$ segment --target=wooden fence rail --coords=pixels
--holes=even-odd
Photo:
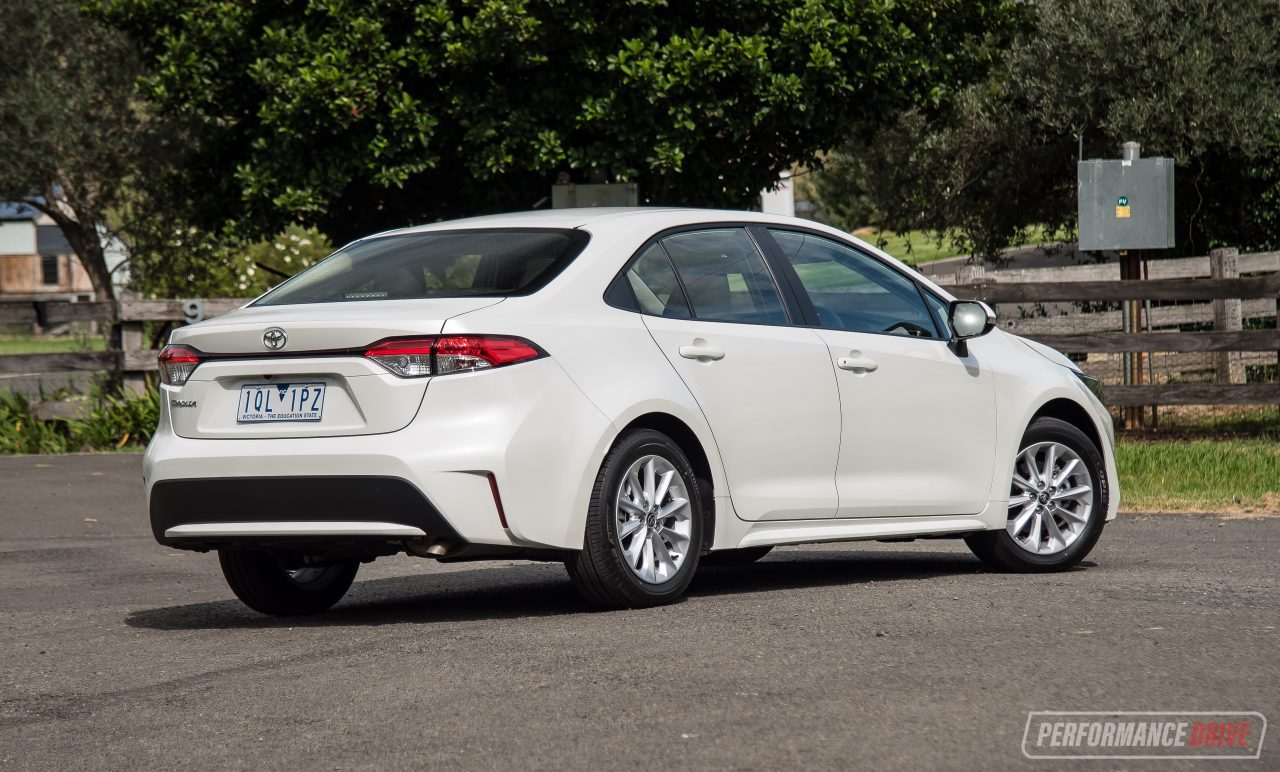
[[[1280,275],[1238,277],[1241,271],[1256,273],[1280,271],[1280,252],[1237,256],[1234,250],[1221,250],[1206,258],[1152,262],[1152,275],[1179,277],[1120,281],[1117,266],[1075,266],[1062,269],[1030,269],[1019,272],[1019,279],[1034,275],[1039,281],[1010,281],[1009,271],[962,270],[950,278],[970,279],[965,283],[952,283],[945,288],[958,297],[980,299],[992,304],[1145,302],[1150,301],[1211,301],[1189,306],[1147,308],[1149,326],[1213,322],[1215,329],[1209,332],[1186,332],[1175,330],[1115,331],[1124,325],[1126,312],[1072,313],[1067,315],[1003,321],[1001,326],[1061,351],[1084,354],[1212,353],[1218,357],[1219,383],[1143,383],[1103,387],[1106,403],[1127,408],[1154,405],[1229,404],[1280,404],[1280,382],[1246,383],[1242,352],[1280,352],[1280,329],[1241,330],[1241,318],[1275,318],[1280,322]],[[1073,333],[1058,332],[1066,326],[1087,328]],[[1117,274],[1110,280],[1102,280],[1102,270]],[[1155,269],[1162,263],[1178,264],[1172,268]],[[1272,362],[1280,361],[1280,353],[1269,356]],[[1061,274],[1050,280],[1053,270]]]
[[[1028,337],[1060,351],[1085,353],[1162,352],[1269,351],[1280,350],[1280,330],[1259,330],[1255,331],[1193,332],[1159,331],[1148,333],[1111,332],[1072,334],[1036,334]]]
[[[127,297],[113,302],[0,302],[0,324],[38,324],[44,326],[74,322],[105,322],[120,325],[120,349],[101,352],[89,352],[11,355],[0,356],[0,374],[46,374],[101,371],[108,370],[120,372],[126,387],[136,391],[145,387],[145,373],[157,371],[157,351],[145,347],[144,326],[147,322],[183,323],[224,314],[249,302],[243,299],[178,300],[174,299],[148,300]]]
[[[970,282],[969,276],[981,272],[985,281],[1009,283],[1101,281],[1119,281],[1121,277],[1120,263],[1106,263],[1034,268],[1002,268],[986,269],[981,266],[960,266],[951,272],[934,274],[929,277],[939,284],[961,284]],[[1210,277],[1212,260],[1210,256],[1150,260],[1148,264],[1149,280]],[[1238,255],[1238,272],[1242,274],[1280,273],[1280,251]]]
[[[1005,316],[999,323],[1002,329],[1020,335],[1034,336],[1059,333],[1065,326],[1069,326],[1074,333],[1122,331],[1124,322],[1123,312],[1119,310],[1085,312],[1073,309],[1068,313],[1062,313],[1060,308],[1058,313],[1051,311],[1045,316],[1021,318]],[[1200,325],[1213,323],[1215,310],[1210,302],[1151,307],[1147,313],[1152,327],[1157,329],[1192,324]],[[1271,299],[1242,300],[1242,318],[1261,320],[1275,318],[1277,303]]]
[[[1006,283],[984,282],[946,286],[947,290],[959,297],[980,299],[990,303],[1028,303],[1062,301],[1116,302],[1129,301],[1194,301],[1199,300],[1280,297],[1280,276],[1210,279],[1174,279],[1135,281],[1094,281]]]
[[[1187,271],[1208,272],[1210,258],[1190,258],[1179,269],[1184,277],[1133,281],[1096,279],[1011,282],[986,278],[981,271],[966,272],[977,281],[945,286],[958,297],[981,299],[991,303],[1166,301],[1215,301],[1196,305],[1152,309],[1154,321],[1163,324],[1212,321],[1219,317],[1222,301],[1245,299],[1234,305],[1251,317],[1274,316],[1280,309],[1280,275],[1233,278],[1186,278]],[[223,314],[248,302],[240,299],[176,300],[144,300],[128,297],[115,302],[46,302],[0,303],[0,324],[58,324],[83,320],[119,324],[121,347],[114,351],[0,356],[0,374],[27,373],[54,373],[118,370],[130,388],[142,388],[145,373],[156,371],[156,352],[145,345],[142,329],[147,322],[179,323]],[[1004,327],[1059,350],[1075,353],[1165,352],[1179,354],[1213,352],[1280,352],[1280,329],[1240,330],[1238,320],[1234,329],[1216,329],[1211,332],[1119,332],[1120,312],[1110,312],[1001,322]],[[1118,406],[1203,404],[1280,404],[1280,383],[1182,383],[1110,386],[1103,389],[1108,403]],[[1280,253],[1238,256],[1241,267],[1265,271],[1274,263],[1280,271]],[[1073,334],[1058,333],[1062,324],[1093,317],[1092,328]],[[1051,271],[1060,269],[1032,269],[1023,273]],[[1085,266],[1072,268],[1106,268],[1110,266]]]

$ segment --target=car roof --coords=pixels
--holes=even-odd
[[[739,222],[784,223],[818,225],[812,221],[796,218],[749,211],[667,207],[597,207],[539,210],[480,216],[409,227],[374,234],[378,236],[400,235],[440,230],[515,227],[586,228],[612,221],[628,220],[632,222],[650,220],[659,227],[691,223],[732,221]]]
[[[898,266],[947,299],[953,299],[950,294],[926,276],[879,248],[845,231],[808,219],[750,211],[670,207],[598,207],[539,210],[472,217],[398,229],[370,235],[366,238],[450,230],[492,228],[581,228],[589,231],[596,226],[624,222],[629,226],[647,226],[655,232],[667,228],[706,223],[722,223],[726,222],[788,225],[831,234],[847,241],[852,241],[863,249]]]

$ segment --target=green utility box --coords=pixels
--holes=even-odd
[[[1174,159],[1161,157],[1140,158],[1138,143],[1126,143],[1122,159],[1105,159],[1082,160],[1078,162],[1078,215],[1079,249],[1085,251],[1161,249],[1175,247]]]

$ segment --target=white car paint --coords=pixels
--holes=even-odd
[[[811,328],[701,322],[697,320],[644,317],[653,339],[697,400],[718,442],[736,515],[749,521],[829,518],[836,516],[838,497],[834,474],[840,453],[840,400],[826,347]],[[690,347],[724,355],[720,360],[688,358]],[[780,399],[778,395],[798,395],[792,399]]]
[[[361,475],[403,478],[426,497],[465,541],[476,544],[580,550],[593,483],[612,444],[628,424],[658,414],[687,427],[706,459],[716,507],[710,548],[935,534],[1004,528],[1011,472],[1023,432],[1035,414],[1051,400],[1067,400],[1086,412],[1101,442],[1109,488],[1107,519],[1114,518],[1119,500],[1109,415],[1072,372],[999,329],[968,342],[970,355],[960,360],[944,342],[797,327],[723,323],[653,317],[611,307],[602,298],[607,287],[648,239],[664,229],[708,223],[771,224],[806,228],[874,255],[947,300],[944,290],[869,244],[817,223],[757,213],[676,209],[597,209],[546,211],[469,219],[395,231],[399,234],[512,227],[578,228],[590,234],[590,244],[555,279],[534,294],[515,297],[381,301],[245,308],[174,332],[170,341],[228,357],[203,363],[184,387],[165,386],[160,426],[145,456],[147,496],[160,481],[235,477]],[[286,359],[237,359],[236,353],[262,353],[261,333],[269,326],[285,327],[291,339],[285,353],[358,348],[388,337],[418,334],[501,334],[525,337],[547,351],[546,358],[491,370],[401,381],[356,354]],[[331,382],[326,419],[318,424],[236,425],[233,414],[235,388],[265,375]],[[271,522],[271,513],[246,500],[235,518],[244,523]],[[879,367],[870,373],[840,369],[838,361],[850,357],[872,358]],[[678,352],[689,345],[721,351],[723,359],[688,359]],[[380,512],[346,512],[341,521],[383,524]],[[505,528],[492,495],[489,474],[500,492]]]

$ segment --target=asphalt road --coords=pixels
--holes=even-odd
[[[170,551],[153,543],[143,515],[138,456],[0,457],[0,768],[295,768],[408,767],[637,769],[692,768],[1058,769],[1062,763],[1024,760],[1019,746],[1030,710],[1249,710],[1280,718],[1279,597],[1280,519],[1232,520],[1209,517],[1124,517],[1110,525],[1086,567],[1060,575],[1023,576],[989,573],[955,541],[783,548],[753,567],[704,570],[683,603],[656,610],[596,613],[583,609],[559,565],[511,563],[442,565],[402,556],[366,566],[348,598],[324,616],[286,622],[255,615],[230,598],[213,556]],[[1086,762],[1083,768],[1178,769],[1167,762]],[[1273,746],[1241,769],[1278,768],[1280,753]]]

